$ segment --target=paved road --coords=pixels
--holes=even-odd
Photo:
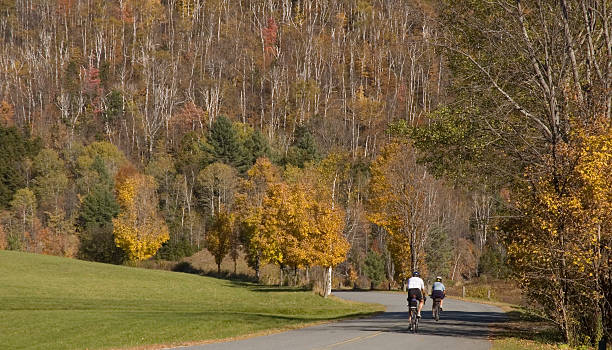
[[[412,334],[408,329],[405,295],[380,292],[334,292],[336,296],[350,300],[381,303],[387,306],[387,312],[371,318],[342,321],[290,331],[282,333],[236,341],[178,348],[176,349],[205,350],[285,350],[327,350],[418,349],[432,348],[437,349],[477,350],[490,348],[488,323],[504,321],[504,314],[500,309],[493,306],[448,299],[444,303],[444,310],[438,323],[431,318],[431,302],[429,298],[423,309],[421,321],[418,334]]]

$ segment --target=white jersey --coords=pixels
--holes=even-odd
[[[411,277],[408,281],[408,289],[420,289],[424,290],[425,289],[424,282],[420,277]]]

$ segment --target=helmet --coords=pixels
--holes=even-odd
[[[437,282],[441,282],[442,281],[442,277],[441,276],[437,276],[436,279]]]
[[[414,271],[412,274],[413,277],[419,277],[419,275],[420,275],[418,271]]]

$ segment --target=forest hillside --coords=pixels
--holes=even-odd
[[[271,263],[287,273],[302,271],[307,277],[312,266],[325,271],[327,295],[334,275],[349,286],[365,283],[399,286],[417,269],[429,281],[439,275],[453,285],[481,276],[516,281],[533,304],[552,320],[571,344],[594,343],[612,330],[612,127],[612,4],[606,0],[556,1],[320,0],[0,0],[0,248],[119,264],[153,258],[176,261],[206,248],[214,258],[219,274],[224,257],[244,258],[257,277],[261,268]]]

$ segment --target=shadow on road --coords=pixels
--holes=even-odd
[[[501,312],[479,312],[445,311],[443,312],[439,321],[432,320],[432,312],[423,310],[422,317],[419,327],[419,334],[428,335],[459,337],[478,339],[487,339],[490,335],[490,330],[489,325],[492,323],[502,323],[507,321],[506,315]],[[387,312],[370,319],[353,320],[331,325],[331,327],[339,331],[347,330],[371,331],[405,333],[409,333],[407,312]]]

